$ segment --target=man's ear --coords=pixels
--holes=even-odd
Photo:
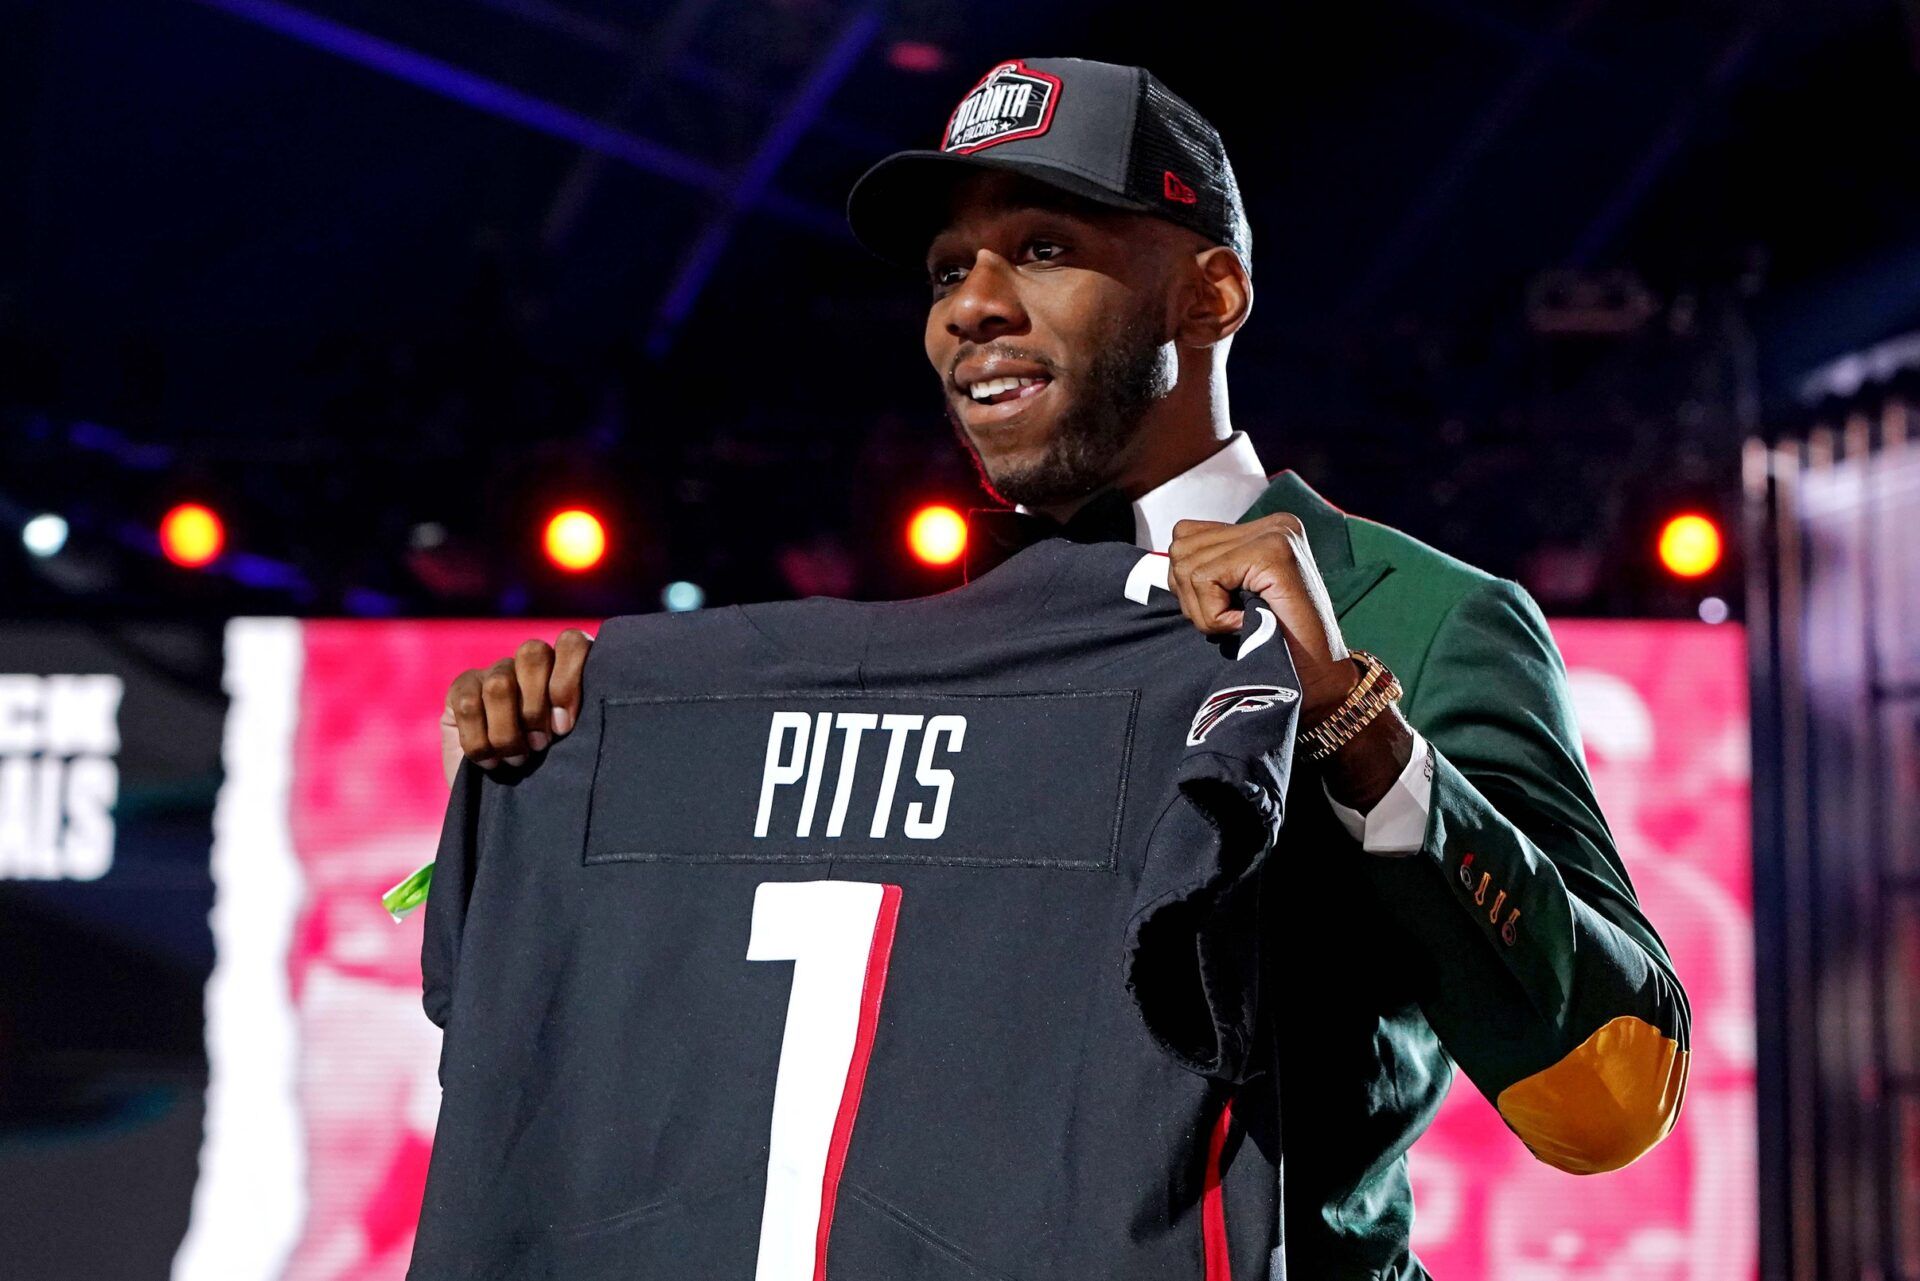
[[[1232,249],[1222,246],[1210,246],[1194,254],[1187,301],[1179,320],[1179,342],[1196,347],[1210,347],[1232,337],[1245,322],[1251,310],[1253,294],[1250,278],[1238,255]]]

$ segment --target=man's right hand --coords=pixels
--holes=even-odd
[[[471,759],[483,769],[492,769],[503,761],[516,767],[571,730],[579,718],[582,672],[593,638],[577,628],[563,630],[553,645],[536,638],[524,642],[513,655],[486,667],[463,671],[451,684],[441,722],[443,764],[450,787],[462,759]]]

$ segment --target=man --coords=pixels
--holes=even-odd
[[[955,428],[992,493],[1077,538],[1121,538],[1170,555],[1170,582],[1188,619],[1209,634],[1237,628],[1234,591],[1251,590],[1276,606],[1303,686],[1301,763],[1318,773],[1328,804],[1291,806],[1267,894],[1285,1156],[1285,1264],[1296,1279],[1424,1277],[1411,1252],[1406,1151],[1440,1105],[1455,1060],[1539,1159],[1573,1173],[1615,1169],[1645,1152],[1672,1127],[1686,1082],[1688,1010],[1664,948],[1639,909],[1591,790],[1558,651],[1527,593],[1386,527],[1342,514],[1289,470],[1269,482],[1248,438],[1230,426],[1225,361],[1252,304],[1249,233],[1231,168],[1215,130],[1144,70],[1062,58],[997,65],[959,104],[938,150],[892,155],[862,177],[848,204],[855,235],[883,257],[925,269],[931,295],[924,342]],[[450,763],[521,764],[575,724],[588,637],[573,630],[454,680],[442,724]],[[990,554],[1000,526],[987,522],[975,537]],[[1398,679],[1404,710],[1376,695]]]

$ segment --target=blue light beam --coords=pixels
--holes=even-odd
[[[719,196],[734,190],[735,178],[723,169],[452,64],[275,0],[192,0],[196,3],[273,31],[301,43],[487,113],[596,152],[653,175]],[[845,240],[848,235],[839,212],[769,190],[758,206],[776,217],[819,234]]]

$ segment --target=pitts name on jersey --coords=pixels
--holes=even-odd
[[[837,730],[841,739],[837,773],[823,834],[830,838],[843,836],[859,767],[882,754],[877,743],[863,755],[863,739],[869,730],[886,737],[878,790],[864,834],[875,839],[886,837],[898,795],[900,775],[912,740],[919,738],[913,781],[932,792],[931,800],[907,800],[901,829],[909,839],[936,840],[945,831],[954,780],[954,771],[934,765],[936,753],[959,754],[964,744],[967,726],[966,716],[895,713],[778,711],[770,719],[754,835],[765,839],[774,820],[775,802],[784,787],[801,787],[803,792],[793,835],[802,839],[812,835],[832,739]]]

